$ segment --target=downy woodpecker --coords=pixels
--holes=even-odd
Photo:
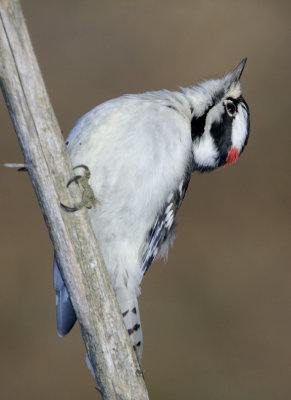
[[[115,291],[126,326],[139,361],[141,362],[143,342],[137,298],[140,292],[140,285],[143,277],[158,253],[167,257],[168,246],[174,241],[175,216],[184,197],[193,171],[205,172],[233,162],[238,158],[247,143],[249,132],[249,109],[241,94],[240,78],[247,59],[243,59],[235,69],[220,79],[209,80],[188,88],[181,88],[180,93],[163,90],[141,94],[124,95],[99,105],[79,119],[70,133],[66,142],[73,165],[86,165],[91,173],[90,185],[98,201],[89,211],[90,219]],[[54,265],[54,284],[57,300],[57,315],[58,335],[65,336],[77,320],[66,288],[55,260]]]

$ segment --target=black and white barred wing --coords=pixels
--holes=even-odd
[[[170,194],[165,205],[157,217],[149,233],[146,248],[143,255],[141,268],[143,277],[160,250],[161,255],[167,256],[168,246],[172,244],[175,235],[174,234],[175,224],[174,219],[184,197],[190,180],[190,175],[189,173],[181,183],[178,190],[174,193]]]
[[[158,215],[152,228],[149,233],[148,238],[147,247],[144,253],[142,260],[142,276],[144,276],[149,267],[159,251],[162,245],[171,235],[173,231],[174,225],[174,202],[170,201],[163,210],[161,214]]]

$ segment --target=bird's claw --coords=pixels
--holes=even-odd
[[[75,167],[72,169],[82,168],[85,170],[83,175],[77,175],[71,178],[67,183],[66,187],[69,188],[70,184],[74,182],[81,185],[83,189],[82,197],[81,201],[74,206],[75,207],[70,207],[65,205],[61,202],[60,204],[63,210],[67,212],[74,212],[79,210],[85,207],[89,209],[91,209],[96,203],[96,201],[93,190],[89,184],[88,182],[91,175],[89,168],[85,165],[82,164]]]

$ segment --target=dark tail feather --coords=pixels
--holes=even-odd
[[[139,363],[141,364],[142,355],[143,347],[143,338],[142,333],[140,316],[138,304],[136,296],[124,289],[122,290],[117,290],[116,293],[117,298],[124,321],[134,349],[136,353]]]
[[[74,325],[76,321],[76,315],[73,307],[67,290],[61,275],[57,264],[56,259],[54,259],[53,270],[53,276],[54,288],[56,292],[56,304],[57,326],[57,331],[59,336],[62,337],[66,335],[71,330]]]
[[[140,317],[138,304],[136,296],[129,292],[125,289],[116,290],[116,295],[125,324],[140,365],[141,364],[143,345],[143,341]],[[76,321],[76,315],[68,293],[58,267],[56,260],[54,258],[53,271],[53,276],[54,288],[56,292],[56,304],[57,326],[58,335],[62,337],[69,333]],[[87,365],[93,376],[94,376],[93,370],[88,356],[86,354],[86,359]]]
[[[141,368],[141,364],[143,345],[143,341],[141,325],[140,316],[137,299],[136,297],[129,294],[127,290],[123,289],[123,290],[118,289],[116,292],[117,299],[119,303],[120,309],[122,313],[126,327],[139,363]],[[98,377],[95,376],[93,368],[89,359],[88,354],[86,354],[86,363],[88,368],[95,379]],[[140,369],[140,370],[142,374],[142,369]]]

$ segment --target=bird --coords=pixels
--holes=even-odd
[[[140,293],[141,282],[153,261],[158,255],[167,259],[168,250],[174,241],[176,228],[175,217],[184,197],[193,172],[210,172],[221,166],[228,165],[237,160],[247,144],[250,128],[249,108],[242,95],[240,79],[247,60],[245,57],[232,71],[220,78],[203,81],[193,86],[175,91],[162,90],[135,94],[128,94],[108,101],[94,108],[79,119],[68,136],[66,142],[71,161],[76,167],[85,169],[85,178],[90,178],[90,187],[97,201],[87,204],[90,220],[114,289],[125,324],[138,360],[141,365],[143,342],[140,316],[137,298]],[[56,292],[57,329],[60,337],[65,336],[72,328],[76,320],[76,315],[55,258],[54,263],[54,288]],[[66,211],[76,211],[86,204],[70,208]],[[90,363],[87,358],[87,363],[90,369]]]

